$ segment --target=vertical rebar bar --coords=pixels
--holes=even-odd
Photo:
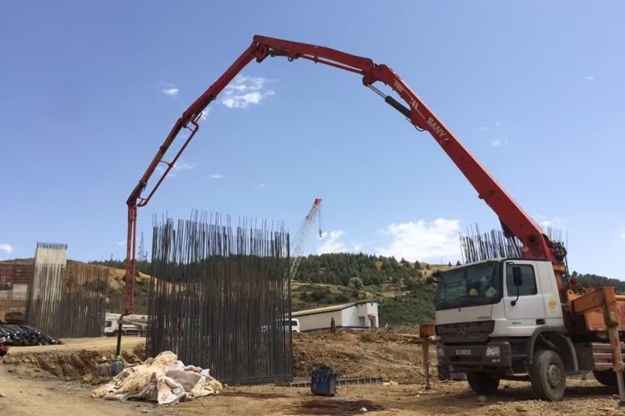
[[[468,263],[476,262],[496,258],[513,258],[518,257],[522,246],[521,242],[516,238],[506,238],[501,230],[492,230],[489,232],[481,233],[478,225],[476,223],[474,231],[472,226],[467,228],[467,233],[464,235],[460,234],[460,246],[463,262]],[[562,243],[563,231],[554,229],[549,226],[545,229],[545,233],[552,241]]]

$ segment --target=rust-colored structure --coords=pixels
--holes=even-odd
[[[34,263],[31,261],[10,261],[10,262],[0,262],[0,321],[5,321],[5,317],[8,312],[14,312],[23,315],[25,311],[29,280],[32,276],[34,271]]]

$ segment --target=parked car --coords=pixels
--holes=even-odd
[[[294,318],[292,320],[291,318],[290,325],[293,333],[294,332],[300,332],[300,324],[298,319]],[[288,321],[284,321],[284,328],[286,328],[289,326],[289,322]]]
[[[284,320],[282,323],[282,328],[285,332],[288,331],[289,326],[291,327],[291,331],[294,332],[300,332],[300,324],[298,319],[293,318],[290,322],[288,320]],[[268,328],[271,328],[271,325],[267,326],[268,325],[263,325],[261,328],[261,332],[267,332]]]

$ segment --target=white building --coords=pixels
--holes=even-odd
[[[299,321],[301,332],[330,329],[331,323],[331,319],[334,318],[336,328],[342,328],[346,329],[355,328],[379,328],[378,304],[378,300],[364,300],[350,303],[294,312],[291,316]]]

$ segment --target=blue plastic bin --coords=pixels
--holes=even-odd
[[[311,382],[311,391],[313,395],[326,396],[334,396],[336,392],[337,381],[338,377],[338,373],[333,370],[322,370],[316,369],[312,371]]]

